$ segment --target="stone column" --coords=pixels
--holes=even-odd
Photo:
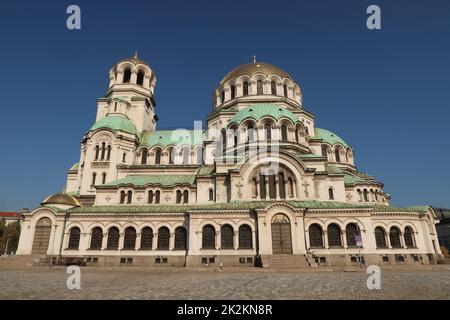
[[[170,232],[172,233],[170,233],[169,244],[169,249],[171,252],[174,248],[175,240],[175,233]]]
[[[135,250],[139,250],[140,249],[141,237],[141,233],[137,233],[136,236]]]
[[[323,240],[325,249],[329,249],[329,245],[328,241],[327,230],[323,230]]]
[[[234,249],[237,250],[239,246],[239,243],[238,232],[236,229],[233,234],[233,241]]]
[[[157,250],[157,245],[158,235],[157,231],[153,233],[152,245],[152,249],[153,251]]]

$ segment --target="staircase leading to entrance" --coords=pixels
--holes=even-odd
[[[303,255],[281,254],[275,254],[277,255],[265,256],[262,257],[262,266],[272,268],[281,268],[286,269],[293,268],[291,269],[300,268],[305,268],[316,267],[318,266],[315,260],[312,256],[308,255]]]

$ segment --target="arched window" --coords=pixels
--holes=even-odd
[[[136,242],[136,232],[135,228],[131,227],[127,227],[125,230],[124,239],[124,244],[123,248],[129,250],[135,250]]]
[[[281,171],[278,175],[278,176],[279,194],[281,199],[285,199],[286,198],[285,181],[284,173],[282,172]]]
[[[362,193],[360,189],[357,189],[358,196],[359,200],[360,203],[361,201],[362,203],[363,199]]]
[[[120,204],[124,204],[125,203],[126,193],[125,191],[121,191],[120,194]]]
[[[297,143],[299,143],[300,139],[300,131],[298,127],[297,126],[295,133],[295,138]]]
[[[288,94],[287,89],[287,85],[285,84],[283,84],[283,93],[284,97],[286,97],[287,99]]]
[[[148,192],[148,203],[151,204],[153,203],[154,194],[152,190],[151,190],[149,191]]]
[[[143,250],[150,250],[152,249],[153,237],[153,232],[151,228],[149,227],[144,227],[141,232],[141,240],[140,249]]]
[[[159,227],[158,234],[157,249],[160,250],[169,250],[170,242],[170,232],[168,228],[166,227],[161,227],[160,229]]]
[[[130,69],[129,67],[124,70],[123,83],[129,83],[131,79],[131,67]]]
[[[257,192],[258,187],[258,183],[256,178],[254,178],[256,177],[252,178],[252,196],[256,198],[258,194],[258,190]]]
[[[107,245],[107,249],[116,250],[118,249],[120,233],[119,235],[119,229],[116,227],[111,227],[108,232]]]
[[[322,228],[317,224],[312,224],[309,228],[309,233],[310,247],[313,248],[323,248],[323,237]]]
[[[177,190],[176,193],[176,203],[181,203],[182,198],[182,194],[181,190]]]
[[[401,248],[400,231],[397,227],[391,227],[390,230],[389,235],[390,243],[393,248]]]
[[[201,147],[197,147],[196,150],[196,163],[198,164],[202,164],[204,163],[203,158],[203,148]]]
[[[160,192],[158,189],[155,193],[155,204],[159,204],[160,202]]]
[[[328,226],[327,231],[328,239],[328,243],[330,247],[340,247],[342,246],[341,237],[341,231],[340,227],[336,224],[333,223]]]
[[[209,195],[208,199],[210,200],[208,201],[213,201],[214,199],[214,193],[213,189],[209,189],[208,193]]]
[[[99,153],[100,149],[99,145],[96,145],[95,148],[95,156],[94,160],[98,160],[99,158]]]
[[[137,82],[136,82],[137,84],[142,86],[144,81],[144,72],[141,70],[140,70],[137,75]]]
[[[239,248],[242,249],[248,249],[253,248],[252,239],[252,230],[250,226],[245,224],[244,224],[239,227]]]
[[[188,203],[189,201],[189,194],[188,190],[184,190],[183,195],[183,203]]]
[[[79,246],[80,238],[80,230],[78,227],[74,227],[70,229],[68,247],[68,249],[74,250],[78,250]]]
[[[105,156],[106,149],[106,145],[105,142],[102,142],[101,153],[101,160],[104,160]]]
[[[141,165],[142,164],[147,164],[148,152],[148,151],[145,147],[142,151]]]
[[[266,197],[266,192],[265,179],[266,181],[265,175],[260,174],[260,195],[261,199],[265,199]]]
[[[107,147],[107,155],[106,160],[108,161],[110,160],[111,152],[111,147],[109,144]]]
[[[309,136],[309,130],[306,126],[305,130],[305,134],[308,138]]]
[[[290,177],[288,178],[289,190],[289,195],[290,197],[294,197],[294,182],[292,178]]]
[[[180,226],[175,229],[175,238],[174,249],[179,250],[186,250],[187,248],[187,232],[185,228]]]
[[[336,149],[335,152],[335,158],[336,162],[340,162],[340,154],[339,149]]]
[[[281,138],[283,141],[287,141],[288,139],[288,132],[287,127],[286,125],[282,125],[281,128]]]
[[[169,148],[168,151],[169,160],[169,164],[174,164],[175,158],[176,153],[174,148]]]
[[[122,162],[125,163],[126,161],[126,152],[123,153]]]
[[[155,164],[161,164],[161,151],[162,150],[158,149],[155,154]]]
[[[404,241],[407,248],[413,248],[415,247],[414,243],[413,232],[412,228],[408,226],[404,230]]]
[[[369,201],[368,194],[368,190],[366,189],[363,190],[364,201],[367,202]]]
[[[231,225],[227,224],[221,227],[221,248],[224,249],[232,249],[234,248],[234,244],[233,237],[234,231]]]
[[[272,95],[276,95],[277,94],[276,89],[276,85],[275,81],[271,81],[271,93]]]
[[[117,102],[115,102],[114,105],[114,112],[118,111],[117,110]]]
[[[269,197],[272,199],[276,199],[276,184],[275,175],[272,174],[268,176],[269,184]]]
[[[131,204],[132,200],[132,192],[131,190],[127,192],[127,204]]]
[[[248,82],[246,81],[244,82],[243,83],[243,96],[247,96],[249,93],[248,86]]]
[[[329,200],[334,200],[334,193],[332,188],[330,186],[329,190],[328,188]]]
[[[103,232],[101,228],[99,227],[94,227],[92,230],[91,234],[91,238],[90,249],[93,249],[98,250],[102,248],[103,234]]]
[[[183,164],[189,164],[190,160],[189,162],[190,156],[190,148],[188,147],[184,147],[183,150]]]
[[[225,101],[225,90],[222,90],[221,95],[221,102],[224,103]]]
[[[380,227],[376,227],[375,229],[375,233],[376,247],[379,248],[385,248],[387,247],[386,238],[386,234],[384,229]]]
[[[216,245],[215,244],[215,230],[213,226],[211,225],[205,225],[202,230],[202,248],[207,249],[215,249]]]
[[[252,123],[250,123],[247,128],[247,142],[254,142],[255,140],[255,132],[254,127]]]
[[[321,151],[321,155],[327,159],[328,161],[328,148],[326,146],[322,146]]]
[[[106,173],[102,173],[102,184],[105,184],[106,182]]]
[[[357,246],[356,237],[359,234],[357,225],[354,223],[348,223],[346,227],[346,236],[347,246],[350,247],[355,247]]]
[[[224,129],[222,129],[221,134],[222,153],[222,155],[225,155],[226,152],[227,142],[226,130]]]
[[[257,93],[258,95],[262,95],[263,93],[263,84],[262,80],[257,80]]]
[[[236,95],[236,89],[235,85],[233,85],[230,87],[231,93],[231,99],[234,99]]]
[[[264,125],[265,135],[266,140],[271,140],[272,136],[271,138],[271,125],[267,123]]]
[[[96,180],[96,175],[98,175],[94,172],[92,175],[92,181],[91,186],[95,186]]]

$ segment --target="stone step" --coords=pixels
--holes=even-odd
[[[262,257],[262,261],[263,267],[276,268],[309,268],[310,266],[304,255],[274,255],[272,256],[268,256]]]

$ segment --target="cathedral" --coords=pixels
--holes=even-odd
[[[212,95],[212,107],[204,127],[195,123],[191,129],[159,130],[155,94],[157,78],[152,68],[136,54],[113,65],[109,71],[109,85],[103,97],[97,99],[96,121],[82,135],[79,160],[68,170],[65,191],[46,197],[38,208],[25,213],[17,255],[54,263],[77,259],[89,265],[110,266],[127,265],[157,267],[301,267],[400,264],[434,264],[441,255],[435,228],[436,216],[431,207],[394,207],[389,204],[391,197],[384,189],[383,183],[356,168],[354,148],[348,142],[330,130],[316,127],[314,114],[303,105],[301,86],[287,72],[271,64],[255,61],[242,65],[229,72],[218,84]]]

